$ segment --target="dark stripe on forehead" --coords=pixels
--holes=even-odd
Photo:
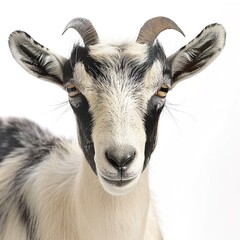
[[[165,62],[166,58],[166,56],[163,48],[159,42],[157,40],[154,45],[149,48],[149,59],[152,59],[150,60],[155,61],[156,59],[160,61],[161,62]]]
[[[163,48],[159,42],[157,40],[156,42],[149,50],[149,58],[152,59],[153,62],[157,60],[162,64],[163,70],[162,68],[163,74],[162,72],[163,76],[166,75],[168,75],[170,79],[171,77],[171,68],[166,56]]]
[[[78,62],[82,62],[84,65],[86,71],[95,78],[97,78],[97,76],[102,76],[102,66],[103,64],[90,56],[89,52],[89,48],[77,45],[73,48],[70,60],[71,66],[74,69],[75,64]]]
[[[129,72],[129,76],[127,76],[131,79],[139,81],[139,80],[143,79],[146,73],[147,69],[151,68],[152,62],[148,61],[145,62],[140,64],[136,61],[131,61],[126,64],[126,66],[124,66],[122,70],[124,71],[128,68],[130,70]]]
[[[155,45],[149,47],[148,52],[148,56],[145,58],[148,59],[144,62],[140,64],[136,61],[134,63],[134,59],[133,61],[129,60],[128,65],[131,70],[129,78],[130,77],[134,77],[137,79],[142,79],[147,71],[147,70],[151,68],[155,61],[160,61],[163,67],[163,75],[171,75],[171,69],[166,57],[166,56],[162,47],[159,43],[160,42],[156,41]]]
[[[73,77],[73,73],[76,63],[80,62],[84,65],[86,72],[90,75],[95,79],[99,81],[105,81],[109,82],[111,76],[109,76],[110,70],[114,70],[117,74],[121,74],[123,75],[128,74],[129,80],[134,81],[138,81],[143,79],[148,69],[150,69],[155,61],[160,61],[163,66],[163,73],[171,74],[171,70],[162,47],[157,41],[153,46],[149,47],[147,52],[142,52],[142,54],[147,54],[145,62],[140,62],[139,59],[133,58],[124,54],[125,49],[127,49],[128,45],[116,46],[116,51],[119,51],[120,54],[114,55],[109,54],[109,57],[105,56],[100,62],[92,56],[91,56],[89,47],[84,47],[77,45],[73,48],[70,59],[66,63],[64,67],[64,84]],[[140,56],[141,53],[139,53],[139,58],[144,58],[144,56]]]

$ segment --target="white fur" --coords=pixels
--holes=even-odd
[[[115,197],[106,192],[102,187],[98,180],[97,176],[93,173],[83,155],[77,144],[64,141],[67,151],[59,149],[52,152],[48,159],[41,163],[32,173],[22,190],[27,198],[29,204],[37,215],[39,223],[37,233],[38,239],[65,240],[130,240],[159,240],[161,239],[157,221],[149,195],[148,178],[148,174],[147,170],[142,174],[136,187],[132,192],[127,195]],[[5,232],[0,233],[0,239],[4,240],[17,239],[26,240],[26,232],[21,226],[21,222],[18,216],[13,209],[5,227]],[[0,183],[4,182],[8,182],[12,179],[8,174],[17,170],[21,160],[20,158],[14,158],[5,160],[5,166],[0,167]],[[1,196],[5,195],[0,192]]]

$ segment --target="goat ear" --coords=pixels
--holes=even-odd
[[[225,44],[226,32],[222,25],[218,24],[212,24],[203,29],[200,34],[185,46],[180,49],[175,53],[167,58],[170,64],[172,69],[172,84],[173,88],[178,82],[187,78],[188,78],[204,69],[207,66],[216,58],[223,48]]]
[[[64,64],[67,60],[63,57],[53,53],[51,51],[35,41],[33,38],[26,33],[22,31],[15,31],[10,35],[9,40],[9,46],[13,56],[18,63],[28,72],[33,75],[37,77],[54,83],[58,85],[63,86],[63,68]]]

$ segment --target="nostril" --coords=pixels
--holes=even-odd
[[[136,155],[136,151],[133,149],[125,148],[124,151],[117,149],[110,149],[105,152],[105,154],[106,158],[111,165],[116,168],[121,168],[125,167],[130,164],[135,157]]]
[[[119,168],[120,167],[116,157],[112,151],[106,151],[105,154],[106,158],[110,164],[116,168]]]
[[[129,162],[133,160],[136,154],[135,151],[133,152],[130,153],[130,152],[126,154],[125,161],[126,162],[123,162],[124,165]]]

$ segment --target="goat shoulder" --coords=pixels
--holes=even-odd
[[[74,236],[74,231],[66,228],[71,228],[69,225],[71,221],[64,222],[60,219],[71,219],[71,205],[70,203],[71,187],[77,174],[77,170],[81,164],[81,151],[74,143],[65,139],[57,138],[48,132],[40,128],[37,124],[25,119],[8,118],[10,119],[0,119],[0,224],[0,239],[29,239],[33,240],[42,239],[49,239],[49,236],[54,236],[55,232],[63,233],[61,239],[76,239],[69,235],[70,231]],[[52,233],[48,233],[46,238],[43,237],[44,229],[51,229]],[[64,232],[68,234],[68,238],[64,238]],[[12,231],[13,227],[16,230]]]

